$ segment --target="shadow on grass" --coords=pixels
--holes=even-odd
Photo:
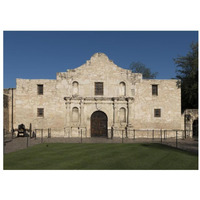
[[[190,148],[186,149],[184,149],[176,147],[171,146],[166,144],[154,143],[153,144],[149,143],[141,143],[141,146],[147,147],[155,149],[164,150],[168,150],[177,151],[185,153],[189,155],[198,155],[198,149],[197,151],[193,150],[190,150]],[[188,147],[194,147],[194,144],[187,144]]]

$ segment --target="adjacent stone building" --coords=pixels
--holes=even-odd
[[[165,129],[166,130],[179,129],[184,129],[183,118],[181,114],[181,90],[177,86],[177,80],[169,79],[171,80],[143,79],[141,73],[133,73],[129,70],[121,68],[114,64],[104,53],[96,53],[84,64],[77,68],[57,73],[56,80],[40,79],[16,79],[16,89],[12,90],[5,90],[4,93],[7,97],[9,106],[4,109],[9,109],[4,116],[4,126],[11,131],[13,123],[13,129],[17,129],[18,125],[23,123],[28,128],[31,122],[33,129],[47,129],[51,128],[53,137],[79,137],[81,132],[84,137],[102,136],[109,137],[121,137],[122,130],[126,134],[134,129],[155,130]],[[11,99],[14,101],[13,106],[11,106]],[[5,118],[7,112],[10,115]],[[7,117],[11,120],[6,122]],[[13,118],[10,117],[13,111]]]

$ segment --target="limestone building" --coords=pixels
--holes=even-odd
[[[16,89],[12,90],[5,90],[6,96],[10,99],[9,102],[13,101],[13,106],[6,111],[4,117],[4,124],[9,130],[17,128],[19,124],[24,124],[28,128],[31,122],[33,129],[52,129],[52,136],[63,137],[80,137],[80,129],[84,137],[102,136],[111,137],[111,132],[114,137],[119,137],[121,129],[125,132],[135,129],[170,129],[183,129],[183,119],[181,115],[181,91],[176,84],[177,80],[169,79],[171,80],[143,79],[141,73],[133,73],[129,70],[124,69],[119,67],[115,64],[103,53],[96,53],[86,63],[79,67],[62,72],[57,73],[56,80],[40,79],[16,79]]]

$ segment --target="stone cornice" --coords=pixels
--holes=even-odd
[[[88,101],[132,101],[135,99],[132,97],[85,97],[74,96],[70,97],[64,97],[64,100],[67,101],[76,100],[81,101],[79,100]]]

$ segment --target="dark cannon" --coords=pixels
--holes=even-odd
[[[24,124],[20,124],[19,126],[18,124],[18,132],[17,137],[22,137],[26,136],[26,132],[25,125]]]

